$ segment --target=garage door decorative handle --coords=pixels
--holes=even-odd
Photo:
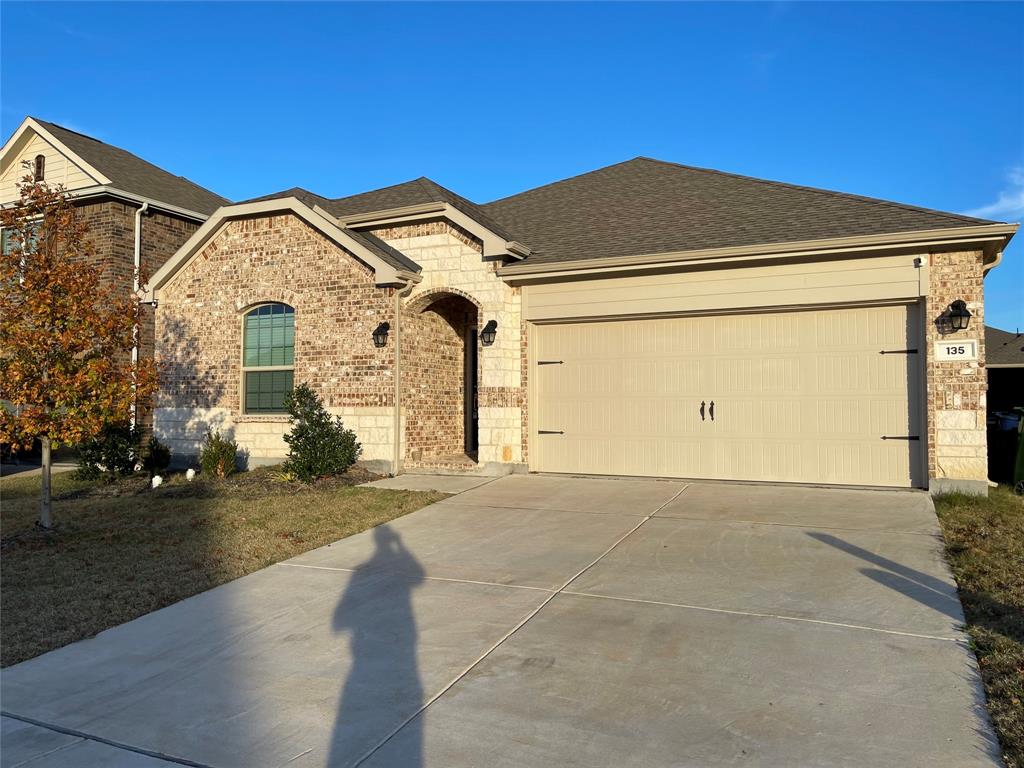
[[[705,405],[706,407],[705,401],[702,401],[700,407],[700,415],[703,422],[705,419]]]
[[[538,434],[560,434],[558,435],[564,434],[564,431],[544,430],[538,430]]]
[[[713,400],[710,403],[710,407],[709,412],[710,418],[713,422],[715,419],[715,414],[714,416],[715,410],[715,404]]]

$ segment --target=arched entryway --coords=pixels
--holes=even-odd
[[[478,445],[476,400],[478,376],[477,342],[479,311],[477,305],[465,296],[449,292],[435,292],[416,300],[407,308],[403,329],[403,401],[405,413],[405,461],[412,466],[472,466],[476,462]]]

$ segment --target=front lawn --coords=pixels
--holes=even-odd
[[[987,499],[954,494],[936,498],[936,507],[943,530],[949,559],[958,583],[970,634],[979,662],[988,700],[988,708],[1002,744],[1003,754],[1009,768],[1024,768],[1024,499],[1002,486],[993,490]]]
[[[113,484],[77,481],[69,474],[54,475],[54,517],[59,531],[48,535],[33,528],[38,512],[39,477],[8,477],[0,481],[0,666],[7,666],[71,643],[261,568],[408,513],[445,497],[440,493],[379,490],[352,486],[352,477],[306,485],[278,480],[275,470],[261,469],[219,481],[187,480],[175,475],[153,492],[144,477],[128,478]]]

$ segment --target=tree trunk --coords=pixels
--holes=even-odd
[[[51,439],[44,435],[41,439],[42,450],[41,487],[41,499],[39,524],[44,529],[48,530],[52,528],[51,491],[51,466],[52,462],[51,451]]]

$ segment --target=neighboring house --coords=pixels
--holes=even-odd
[[[1019,332],[1010,332],[987,326],[985,330],[988,424],[988,446],[989,476],[992,480],[1009,484],[1013,483],[1019,437],[1017,425],[1019,417],[1015,409],[1024,407],[1024,336]]]
[[[986,325],[985,330],[986,366],[988,385],[988,400],[987,404],[989,412],[1002,411],[1010,411],[1016,407],[1024,407],[1024,336],[1019,332],[1009,332]]]
[[[206,428],[228,430],[253,464],[280,460],[286,452],[282,396],[294,383],[307,381],[360,437],[367,462],[389,472],[435,469],[487,473],[526,471],[986,490],[983,276],[997,263],[1016,226],[878,200],[638,158],[479,206],[425,178],[336,200],[297,189],[220,208],[151,280],[148,295],[157,302],[157,354],[166,367],[156,415],[156,430],[179,455],[195,455]]]
[[[28,116],[5,144],[0,155],[0,205],[9,205],[19,199],[18,183],[28,174],[53,186],[62,185],[69,191],[80,213],[88,223],[96,252],[96,266],[102,269],[103,278],[132,291],[137,267],[144,276],[153,274],[185,243],[216,209],[230,202],[180,176],[176,176],[124,150],[49,122]],[[140,355],[153,356],[153,310],[148,308],[144,311],[140,339]]]

